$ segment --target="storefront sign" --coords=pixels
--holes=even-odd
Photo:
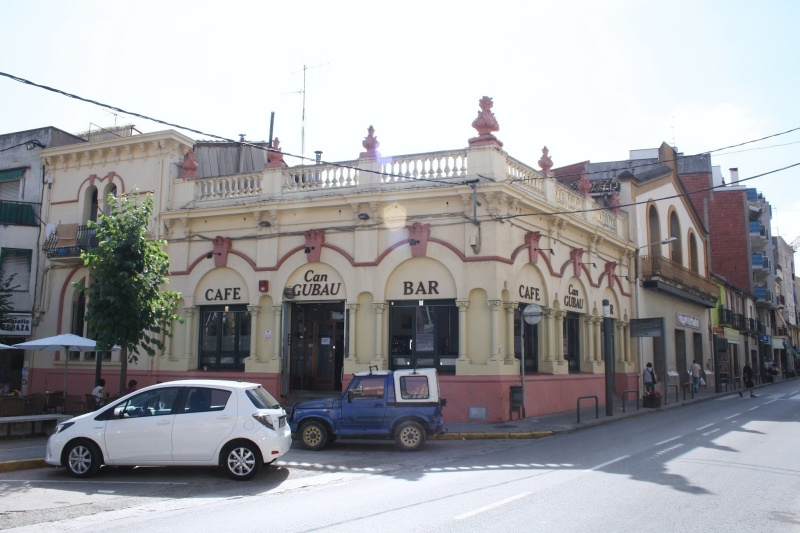
[[[740,336],[739,331],[734,329],[725,327],[723,330],[723,334],[726,340],[730,343],[735,344],[739,344]]]
[[[532,286],[520,285],[519,288],[519,297],[525,300],[529,300],[540,301],[540,288]]]
[[[568,295],[565,296],[563,302],[565,306],[580,309],[584,309],[584,299],[579,297],[579,290],[572,285],[569,285],[568,291]]]
[[[27,336],[31,335],[32,323],[32,314],[28,313],[8,313],[5,315],[5,319],[0,325],[0,336]]]
[[[700,319],[696,317],[685,315],[681,313],[676,313],[676,321],[678,326],[690,328],[695,329],[700,329]]]
[[[205,299],[208,301],[218,301],[241,300],[241,288],[237,287],[232,287],[234,288],[209,289],[205,291]]]
[[[663,336],[664,327],[663,326],[664,318],[657,318],[630,319],[630,337],[634,338],[647,337],[658,337]]]
[[[426,283],[421,281],[415,286],[414,282],[408,281],[403,281],[403,295],[424,295],[439,294],[438,287],[438,281],[431,281],[429,280],[426,287]]]
[[[287,288],[286,295],[291,294],[292,298],[300,296],[310,296],[314,297],[323,296],[334,296],[338,294],[341,288],[342,282],[329,282],[328,278],[328,274],[320,274],[309,268],[302,276],[303,283],[297,283]]]

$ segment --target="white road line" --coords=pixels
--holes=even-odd
[[[709,427],[713,426],[716,423],[711,423],[700,427],[695,430],[700,431]]]
[[[774,400],[771,400],[767,402],[766,401],[764,405],[766,405],[774,402],[778,400],[776,399],[772,399]]]
[[[76,484],[100,484],[115,485],[119,484],[128,485],[134,485],[138,484],[145,485],[187,485],[190,483],[184,482],[159,482],[137,481],[80,481],[58,480],[31,480],[9,479],[0,479],[0,484],[5,483],[30,483],[34,484],[41,483],[53,483]]]
[[[751,411],[759,408],[759,406],[754,406],[756,407],[753,407],[747,410]]]
[[[628,458],[631,456],[629,455],[625,455],[606,462],[586,470],[584,470],[588,472],[590,471],[594,471],[609,465]]]
[[[519,494],[494,503],[474,510],[464,514],[453,517],[454,520],[461,520],[473,516],[482,512],[490,510],[501,506],[506,504],[531,495],[531,492],[525,492],[520,494]]]
[[[682,436],[678,435],[680,436],[678,436],[668,439],[662,441],[654,444],[654,446],[658,446],[672,441],[681,438]]]
[[[708,432],[702,434],[702,436],[708,436],[714,433],[721,431],[721,429],[720,428],[716,428]]]
[[[724,420],[727,420],[741,415],[743,413],[737,413],[735,414],[724,418]]]
[[[800,400],[800,395],[795,395],[788,398],[791,400]],[[792,394],[794,394],[793,392]]]

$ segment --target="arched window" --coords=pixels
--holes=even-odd
[[[103,211],[106,216],[111,216],[111,204],[108,199],[109,196],[117,197],[117,188],[115,184],[110,184],[105,188],[105,192],[102,198],[104,209],[103,207]]]
[[[85,225],[87,221],[97,222],[98,202],[98,192],[96,187],[92,186],[86,189],[84,196],[84,211],[83,222]]]
[[[698,250],[697,241],[695,237],[694,233],[690,233],[689,238],[689,250],[690,258],[689,256],[690,263],[689,267],[692,272],[699,274],[699,265]]]
[[[669,222],[670,238],[675,238],[678,239],[670,244],[670,259],[675,262],[682,265],[682,239],[680,229],[680,225],[676,211],[670,212]]]
[[[660,242],[661,240],[660,227],[658,213],[654,205],[650,205],[648,213],[649,242],[655,244],[651,244],[650,251],[651,256],[661,256],[661,246]]]

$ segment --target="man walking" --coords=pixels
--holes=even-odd
[[[749,392],[751,397],[757,397],[753,392],[754,386],[753,377],[753,373],[751,368],[747,362],[743,369],[744,386]],[[739,393],[740,397],[744,397],[742,392],[740,389]]]
[[[691,367],[691,372],[693,380],[694,391],[698,393],[698,387],[699,387],[702,374],[702,369],[697,360],[695,360]]]

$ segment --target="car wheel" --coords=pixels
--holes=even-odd
[[[69,445],[65,454],[65,465],[68,471],[72,476],[80,478],[86,478],[91,477],[97,474],[103,462],[101,453],[97,445],[90,441],[86,440],[76,440]]]
[[[228,476],[235,480],[248,480],[257,475],[261,468],[263,463],[260,450],[254,444],[247,442],[241,442],[228,445],[223,451],[222,466]]]
[[[405,451],[416,451],[426,442],[426,433],[424,429],[418,422],[412,421],[405,421],[398,426],[395,432],[395,441],[400,450]]]
[[[328,431],[322,423],[315,421],[309,421],[301,426],[300,431],[300,441],[303,447],[309,450],[318,451],[324,448],[329,439]]]

